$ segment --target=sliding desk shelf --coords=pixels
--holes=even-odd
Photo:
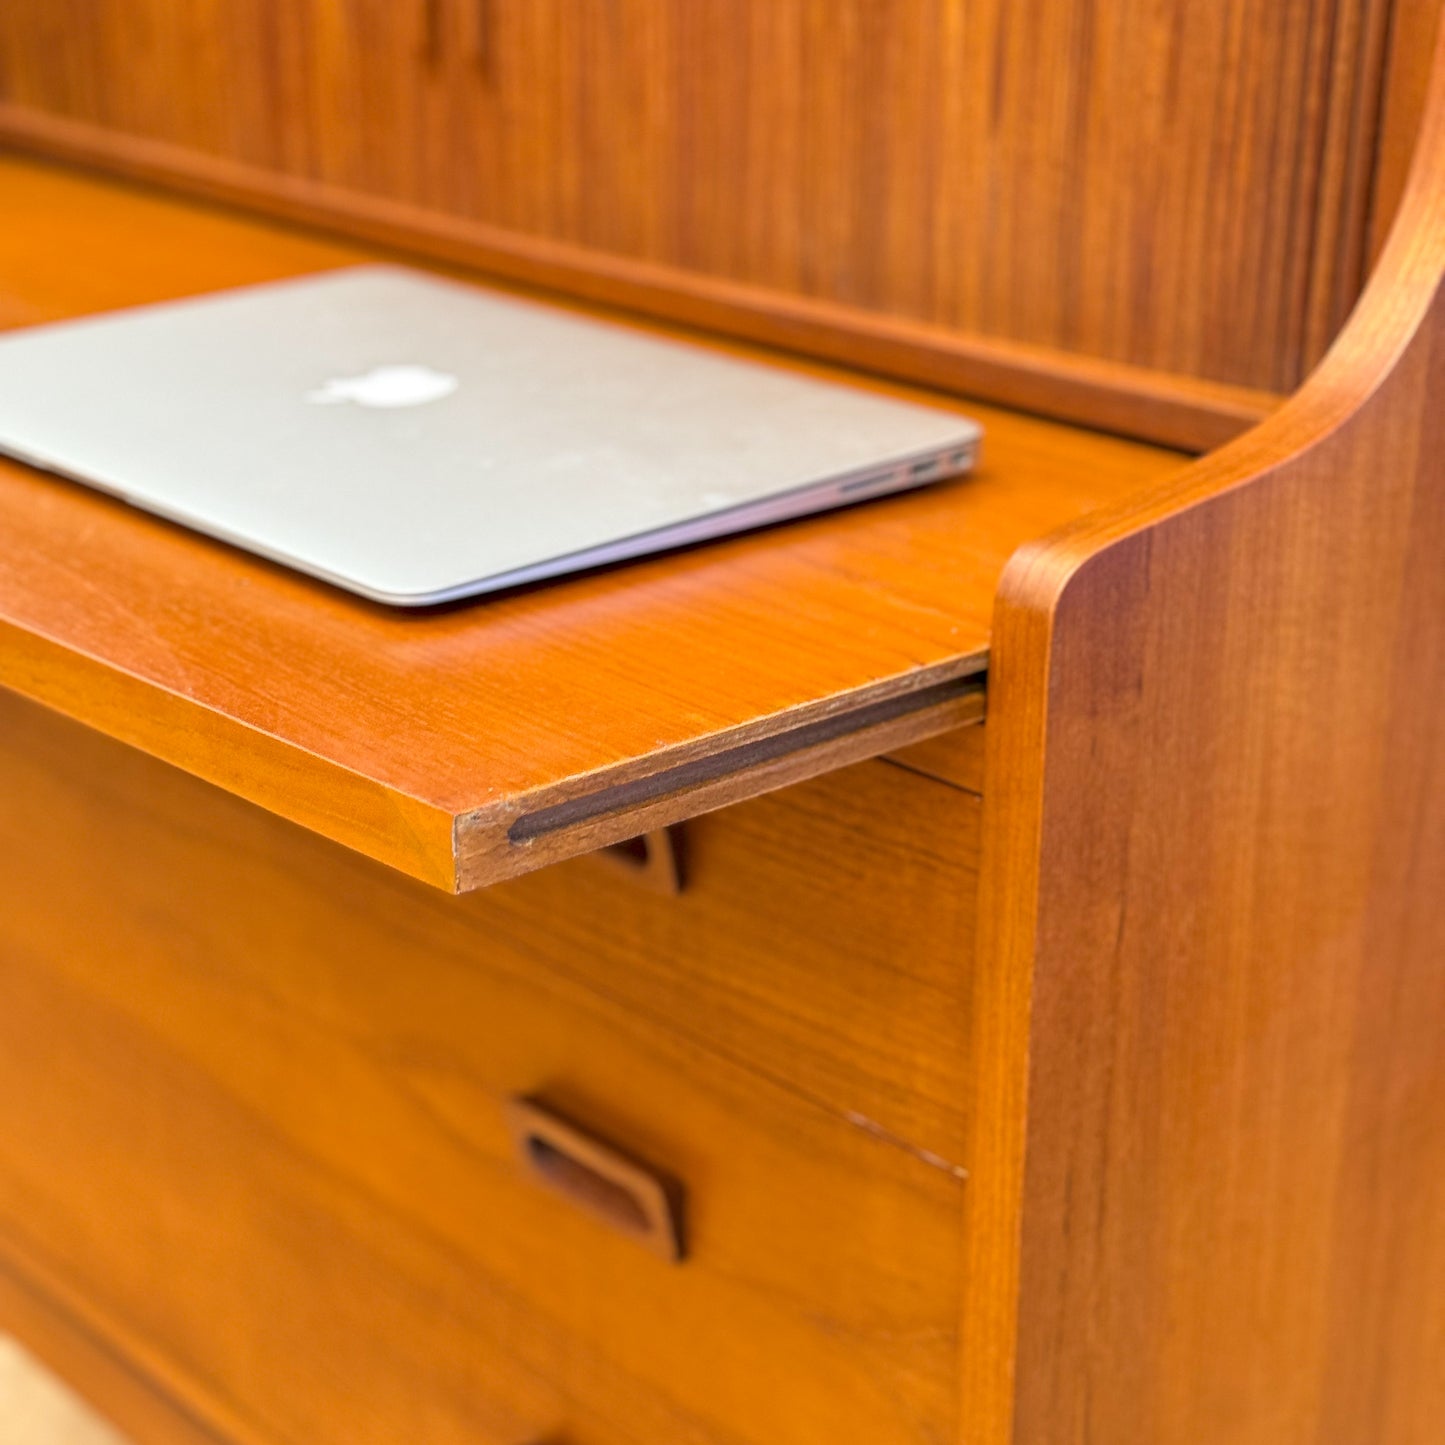
[[[447,889],[466,890],[980,720],[993,598],[1005,560],[1022,543],[1180,467],[1178,454],[986,407],[967,407],[987,428],[982,468],[974,478],[819,519],[450,610],[403,616],[365,603],[18,465],[0,467],[0,682],[327,836]],[[0,324],[30,324],[352,263],[376,253],[14,158],[0,167]]]

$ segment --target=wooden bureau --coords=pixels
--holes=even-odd
[[[0,462],[0,1323],[148,1445],[1435,1445],[1445,1410],[1445,717],[1445,315],[1445,75],[1428,0],[1161,3],[939,4],[610,4],[221,0],[67,7],[20,0],[0,11],[0,322],[18,327],[390,256],[618,315],[965,410],[987,429],[977,476],[856,509],[473,604],[407,616],[367,604],[19,465]]]

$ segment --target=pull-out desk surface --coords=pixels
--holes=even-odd
[[[972,478],[802,523],[452,609],[411,616],[376,607],[22,466],[0,463],[0,682],[332,838],[448,889],[470,889],[980,719],[993,597],[1003,565],[1016,546],[1179,467],[1179,454],[987,407],[967,406],[986,426],[983,466]],[[0,165],[0,326],[20,326],[352,263],[376,253],[58,169],[7,158]]]

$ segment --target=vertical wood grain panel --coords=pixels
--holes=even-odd
[[[494,226],[505,231],[994,338],[1264,390],[1289,391],[1322,351],[1359,289],[1389,7],[1410,0],[1159,0],[744,0],[302,0],[154,0],[57,5],[51,0],[10,0],[0,15],[0,92],[15,104]]]
[[[1383,247],[1399,206],[1414,150],[1426,97],[1435,37],[1440,22],[1441,0],[1392,0],[1376,158],[1372,171],[1372,193],[1368,241],[1369,257],[1372,262]]]

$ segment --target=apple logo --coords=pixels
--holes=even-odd
[[[456,376],[422,365],[404,364],[378,366],[358,375],[330,379],[321,387],[306,393],[305,399],[311,404],[328,405],[352,402],[368,408],[395,408],[416,406],[436,401],[454,392],[460,383]]]

